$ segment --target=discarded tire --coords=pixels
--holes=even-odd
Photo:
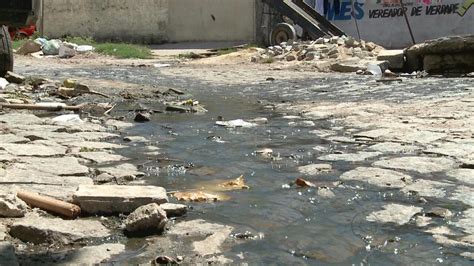
[[[290,40],[296,40],[297,36],[295,28],[291,25],[287,23],[278,23],[272,31],[270,37],[270,41],[271,45],[277,45],[283,42],[287,42]]]
[[[0,77],[3,77],[6,73],[8,71],[12,71],[13,69],[13,52],[11,38],[9,33],[7,27],[1,26],[0,31]]]

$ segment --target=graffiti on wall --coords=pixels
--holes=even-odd
[[[378,19],[398,17],[403,17],[405,12],[409,16],[413,17],[426,16],[435,16],[454,15],[463,17],[474,5],[474,0],[442,1],[444,0],[404,0],[402,5],[400,0],[376,0],[375,4],[368,5],[365,0],[341,0],[336,3],[335,1],[328,1],[325,11],[326,18],[331,21],[340,20],[350,20],[355,19],[359,20],[366,19]]]

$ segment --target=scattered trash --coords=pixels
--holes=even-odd
[[[300,178],[299,178],[295,180],[295,184],[300,187],[318,187],[315,184],[304,179]]]
[[[371,73],[373,75],[378,76],[382,76],[382,71],[379,65],[378,65],[374,63],[369,63],[367,66],[367,71]]]
[[[75,114],[69,114],[67,115],[63,115],[53,118],[52,121],[56,123],[84,123],[83,119],[82,121],[79,115]]]
[[[78,206],[73,204],[58,200],[54,198],[40,195],[36,193],[25,191],[18,191],[17,196],[31,206],[39,208],[53,213],[62,215],[66,217],[75,218],[79,216],[81,212],[81,208]]]
[[[242,174],[241,176],[234,180],[219,184],[219,186],[227,190],[237,190],[246,189],[250,189],[250,187],[245,184],[244,176]]]
[[[196,191],[198,192],[177,192],[173,193],[173,196],[179,201],[200,202],[210,202],[208,201],[214,202],[219,200],[219,196],[213,194],[207,193],[200,191]]]
[[[9,83],[6,79],[2,78],[0,78],[0,89],[2,89],[2,90],[6,88],[6,87]]]
[[[49,40],[42,46],[42,50],[44,55],[59,55],[59,50],[61,46],[62,42],[59,40]]]
[[[229,128],[235,128],[240,127],[245,128],[249,128],[257,126],[257,124],[248,122],[241,119],[236,119],[238,120],[224,121],[216,121],[216,125],[221,126],[223,126]]]
[[[170,64],[154,64],[153,66],[156,68],[160,68],[169,67],[172,65]]]
[[[81,54],[91,52],[92,52],[96,49],[92,46],[88,45],[78,45],[76,49],[77,53]]]

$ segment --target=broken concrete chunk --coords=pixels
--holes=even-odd
[[[159,205],[155,203],[150,203],[152,204],[145,205],[138,208],[130,214],[128,216],[125,221],[125,230],[131,233],[138,232],[148,231],[153,232],[162,231],[165,226],[167,222],[167,214]]]
[[[408,175],[404,174],[391,170],[377,168],[359,167],[354,170],[345,173],[339,177],[343,180],[355,180],[364,182],[381,187],[394,188],[401,188],[406,186],[412,183],[412,178]]]
[[[446,158],[419,157],[399,157],[401,158],[396,158],[378,161],[374,163],[374,167],[375,166],[392,169],[397,169],[404,170],[413,171],[424,174],[435,172],[439,172],[451,169],[455,167],[456,165],[454,161],[450,159]]]
[[[13,217],[11,218],[19,217],[23,217],[26,213],[28,209],[28,207],[26,203],[21,200],[13,194],[6,194],[8,195],[1,196],[0,199],[0,217]]]
[[[374,212],[367,216],[366,219],[371,222],[386,223],[394,223],[398,225],[403,225],[409,222],[412,217],[416,214],[422,211],[422,207],[409,206],[397,204],[391,204],[383,206],[383,210]]]
[[[73,201],[80,206],[84,213],[95,214],[131,213],[136,209],[141,206],[152,203],[162,204],[168,202],[168,198],[165,189],[161,187],[151,186],[130,186],[108,185],[103,185],[101,186],[80,186],[73,196]]]
[[[166,213],[168,218],[169,217],[180,217],[186,214],[187,212],[188,207],[187,206],[183,204],[165,203],[163,204],[160,205],[160,206]]]
[[[111,233],[99,221],[81,220],[65,220],[58,218],[47,218],[31,216],[27,218],[16,222],[11,226],[10,235],[25,242],[30,242],[36,244],[46,243],[53,244],[61,243],[62,244],[68,244],[80,241],[99,239],[108,237]]]
[[[19,74],[18,74],[8,71],[5,76],[5,78],[8,82],[12,83],[21,84],[25,82],[26,78],[23,76]]]
[[[58,264],[60,265],[98,265],[110,259],[114,256],[116,256],[125,251],[125,245],[121,244],[105,244],[97,246],[90,246],[78,249],[65,255],[61,254],[61,257],[56,260],[61,261],[65,261]],[[51,255],[54,257],[56,255]]]
[[[197,241],[193,243],[194,251],[201,255],[207,255],[219,253],[221,252],[221,246],[229,237],[233,229],[233,227],[217,224],[210,223],[203,220],[198,219],[179,223],[170,228],[166,235],[173,235],[182,238],[204,239],[201,241]]]
[[[403,69],[405,61],[404,54],[404,50],[381,50],[378,55],[377,58],[378,61],[388,61],[389,65],[389,69],[395,70],[399,70]]]

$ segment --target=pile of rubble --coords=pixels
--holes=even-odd
[[[62,58],[70,58],[76,56],[76,54],[82,54],[92,52],[96,49],[92,46],[88,45],[78,45],[74,43],[66,42],[61,41],[56,39],[52,40],[48,40],[44,38],[38,38],[35,40],[29,40],[24,43],[16,52],[17,54],[24,55],[32,55],[39,58],[45,56],[52,56]]]
[[[358,41],[351,37],[344,36],[340,37],[335,36],[331,38],[320,38],[314,41],[292,41],[285,43],[258,50],[258,54],[251,59],[252,62],[257,62],[266,63],[274,61],[309,61],[318,60],[333,61],[339,59],[355,58],[362,59],[376,60],[376,57],[383,48],[371,42]]]

